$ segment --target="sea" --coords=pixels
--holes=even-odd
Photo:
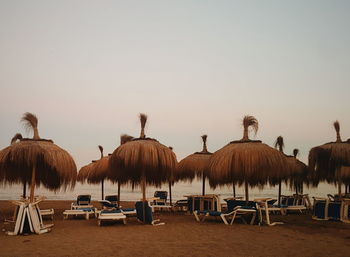
[[[92,200],[102,200],[101,184],[85,184],[77,183],[73,190],[67,189],[69,190],[50,191],[42,187],[35,188],[35,195],[45,196],[49,200],[75,200],[79,194],[88,194],[92,196]],[[194,180],[192,183],[177,183],[171,187],[173,203],[174,202],[181,199],[186,199],[185,195],[192,195],[201,194],[202,186],[202,182]],[[325,197],[329,194],[335,194],[339,191],[335,185],[320,183],[317,188],[308,188],[304,185],[304,194],[309,194],[310,200],[313,197]],[[13,200],[20,199],[23,191],[23,184],[15,184],[13,185],[0,185],[0,200]],[[250,199],[266,197],[273,198],[277,198],[278,192],[278,186],[274,187],[267,186],[262,189],[258,188],[249,188],[249,195]],[[136,201],[142,198],[141,187],[121,186],[121,195],[120,197],[122,201]],[[206,194],[218,194],[222,200],[223,199],[233,196],[233,190],[232,186],[217,187],[215,190],[210,188],[208,182],[206,185]],[[104,195],[110,195],[117,194],[117,184],[106,181],[104,185]],[[160,190],[169,192],[169,185],[165,185],[157,188],[149,185],[146,189],[146,193],[147,197],[153,197],[155,191]],[[282,195],[292,195],[295,191],[290,190],[288,186],[282,184]],[[244,197],[244,187],[236,187],[236,196],[240,196]],[[27,188],[27,196],[29,193],[29,188]]]

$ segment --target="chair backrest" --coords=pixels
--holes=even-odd
[[[139,201],[135,203],[135,207],[136,211],[137,219],[148,224],[152,224],[153,218],[152,209],[149,205],[147,201],[143,202],[144,201]],[[144,209],[145,211],[145,216],[144,213]]]
[[[105,200],[110,201],[110,202],[115,204],[116,203],[118,202],[118,195],[106,195],[105,198]]]
[[[167,200],[168,192],[166,191],[155,191],[154,196],[155,197],[159,197],[161,199],[166,201]]]
[[[29,214],[30,216],[30,220],[33,227],[35,233],[40,234],[40,230],[42,226],[40,222],[40,219],[38,215],[37,209],[33,204],[29,204],[28,207]]]
[[[91,201],[91,195],[78,195],[77,198],[77,204],[80,205],[89,205]]]
[[[242,200],[227,200],[227,206],[228,212],[233,211],[234,208],[238,206],[245,207],[245,208],[248,207],[255,209],[257,209],[257,203],[254,201],[247,201],[249,202]]]

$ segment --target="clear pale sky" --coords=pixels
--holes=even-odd
[[[72,154],[79,168],[99,156],[97,145],[103,145],[106,153],[111,152],[119,145],[119,138],[122,133],[139,136],[140,127],[138,117],[139,112],[148,113],[149,119],[145,135],[159,139],[161,143],[173,147],[179,159],[202,148],[200,136],[208,133],[208,149],[214,152],[229,142],[242,137],[241,118],[247,114],[254,115],[260,123],[260,128],[256,137],[269,145],[273,144],[277,136],[282,135],[286,144],[285,152],[290,154],[294,148],[300,148],[302,161],[306,161],[308,152],[312,146],[335,140],[335,133],[332,124],[336,119],[340,120],[342,139],[350,138],[349,96],[350,88],[350,1],[295,1],[188,1],[141,1],[0,1],[0,119],[0,149],[6,147],[15,133],[19,132],[28,137],[33,135],[27,133],[20,122],[21,115],[29,110],[39,117],[39,133],[42,138],[49,138]]]

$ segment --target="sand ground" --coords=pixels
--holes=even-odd
[[[0,201],[0,214],[2,232],[0,236],[0,256],[138,256],[350,256],[350,224],[345,224],[340,222],[312,220],[310,214],[290,214],[286,216],[275,215],[271,218],[275,221],[284,221],[285,224],[272,227],[265,226],[247,225],[238,221],[232,226],[226,226],[218,219],[209,219],[202,223],[196,222],[193,215],[188,215],[178,212],[164,212],[156,213],[156,216],[166,223],[164,226],[141,225],[135,218],[128,218],[126,226],[121,223],[107,224],[101,227],[97,226],[96,219],[87,220],[79,218],[67,220],[63,220],[62,211],[70,208],[70,201],[45,201],[40,204],[41,209],[50,208],[55,208],[54,226],[51,232],[40,235],[33,235],[9,236],[5,235],[4,230],[10,230],[11,226],[3,223],[4,217],[11,217],[13,210],[13,205],[8,201]],[[133,203],[122,203],[126,208]],[[53,222],[46,219],[46,223]]]

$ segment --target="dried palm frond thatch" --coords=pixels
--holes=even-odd
[[[231,183],[245,184],[246,192],[246,199],[248,199],[248,185],[264,185],[271,179],[279,178],[284,176],[286,171],[287,163],[286,157],[281,153],[258,140],[250,140],[248,136],[248,130],[251,125],[256,133],[257,132],[258,126],[258,121],[252,116],[245,116],[243,120],[244,131],[244,135],[242,139],[237,141],[233,141],[214,153],[211,158],[208,167],[208,176],[210,184],[213,188],[218,185],[233,184]]]
[[[209,160],[212,154],[207,149],[206,140],[207,142],[207,135],[203,135],[202,138],[203,144],[203,148],[201,152],[196,152],[186,157],[179,162],[177,166],[175,176],[177,180],[188,181],[192,181],[195,176],[202,179],[202,194],[205,195],[205,179],[206,177],[205,172],[209,163]]]
[[[312,148],[309,153],[309,166],[312,171],[315,172],[316,176],[319,181],[324,181],[337,183],[337,180],[340,178],[336,175],[339,169],[343,166],[350,166],[350,145],[347,141],[343,142],[341,141],[340,132],[340,126],[338,120],[333,123],[336,133],[336,142],[331,142],[318,146]],[[339,194],[340,192],[340,180],[339,183]]]
[[[34,134],[33,139],[23,138],[18,142],[7,147],[0,152],[0,172],[6,183],[14,183],[23,182],[23,179],[31,184],[31,202],[34,198],[34,191],[35,185],[42,185],[51,190],[56,190],[62,187],[74,187],[77,174],[75,162],[68,152],[54,144],[52,140],[40,139],[37,126],[38,123],[35,115],[29,113],[25,113],[22,119],[27,125],[32,127]]]
[[[145,199],[145,188],[146,184],[158,186],[162,183],[167,181],[168,177],[168,173],[174,169],[176,164],[176,155],[168,147],[151,138],[146,138],[144,130],[148,116],[140,113],[141,131],[140,138],[136,138],[116,148],[110,157],[109,166],[112,172],[118,173],[120,178],[126,179],[134,184],[141,184],[143,195],[143,199]]]
[[[22,135],[20,133],[16,133],[15,135],[11,140],[11,145],[16,142],[18,141],[16,140],[20,140],[23,139]]]

